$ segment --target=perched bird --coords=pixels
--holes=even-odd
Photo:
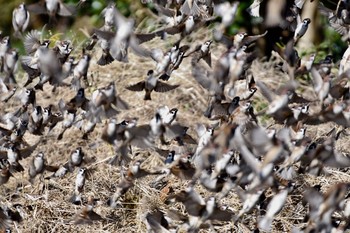
[[[28,12],[25,4],[23,3],[13,10],[12,17],[12,23],[15,33],[14,31],[14,35],[17,37],[20,37],[23,32],[25,31],[28,26],[30,18],[30,16],[29,12]]]
[[[38,174],[42,174],[45,170],[52,172],[56,172],[57,168],[57,167],[47,165],[46,162],[43,152],[39,152],[35,157],[33,157],[32,161],[29,167],[29,170],[30,182],[33,183],[35,178]]]
[[[80,167],[84,164],[87,164],[92,162],[96,159],[93,157],[87,157],[82,150],[82,149],[83,148],[79,147],[71,153],[69,158],[68,165],[69,171],[72,172],[75,168],[76,167]]]
[[[158,80],[158,78],[154,76],[154,72],[153,70],[149,70],[147,74],[147,76],[145,80],[129,86],[125,88],[131,91],[141,91],[145,90],[145,93],[144,100],[151,100],[151,95],[152,91],[161,92],[167,92],[176,88],[180,86],[178,85],[171,85]]]
[[[87,169],[83,167],[84,168],[80,168],[78,171],[75,182],[75,186],[73,194],[70,199],[70,203],[71,202],[74,204],[80,204],[82,201],[81,194],[83,191],[86,179],[86,177]]]

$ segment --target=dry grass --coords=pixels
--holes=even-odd
[[[82,133],[76,128],[68,129],[61,141],[55,140],[61,128],[60,125],[47,135],[39,137],[26,133],[25,139],[30,145],[41,139],[40,144],[34,153],[44,151],[48,164],[57,165],[64,163],[75,148],[81,146],[87,155],[96,157],[96,162],[88,166],[96,170],[86,183],[83,193],[84,200],[90,195],[99,199],[94,210],[107,220],[89,225],[77,226],[69,222],[81,207],[71,204],[68,200],[73,193],[76,171],[67,175],[63,179],[37,180],[34,185],[29,184],[27,171],[23,173],[16,173],[7,184],[3,185],[0,190],[0,203],[10,207],[15,204],[20,204],[24,219],[21,223],[14,223],[13,232],[146,232],[144,216],[146,212],[151,211],[155,208],[167,208],[164,202],[164,194],[161,190],[152,187],[153,176],[138,179],[135,184],[122,198],[122,205],[115,209],[108,207],[105,203],[115,190],[120,178],[120,168],[106,164],[107,159],[114,155],[113,148],[101,140],[101,131],[104,124],[99,124],[87,140],[81,139]],[[111,81],[115,81],[118,92],[121,98],[129,104],[130,109],[122,112],[117,116],[118,121],[126,117],[138,117],[140,124],[149,122],[157,108],[165,105],[178,108],[178,122],[190,127],[190,134],[197,138],[194,129],[196,123],[210,123],[202,114],[206,107],[207,99],[207,92],[196,83],[191,74],[190,58],[186,59],[178,71],[174,71],[169,83],[182,85],[175,90],[167,93],[152,93],[152,101],[145,102],[143,98],[144,92],[137,93],[126,90],[125,86],[138,82],[144,77],[148,70],[154,68],[155,64],[152,60],[138,57],[131,53],[127,64],[116,61],[102,68],[95,63],[100,53],[98,48],[93,55],[89,72],[89,79],[92,85],[85,90],[88,97],[97,88],[105,86]],[[275,218],[273,228],[275,232],[290,231],[293,226],[302,226],[306,211],[305,207],[301,204],[303,191],[311,185],[322,184],[322,191],[327,190],[331,185],[341,182],[350,182],[350,175],[336,169],[327,169],[329,176],[315,176],[302,175],[297,178],[298,187],[295,193],[289,196],[284,208]],[[272,62],[255,61],[253,66],[256,78],[266,82],[270,87],[278,85],[286,81],[287,77],[281,72],[276,71]],[[241,221],[235,224],[231,222],[223,223],[214,227],[219,232],[250,232],[255,226],[259,213],[255,210],[250,214],[244,215]],[[56,93],[51,93],[51,87],[45,86],[44,91],[37,92],[37,99],[38,105],[47,106],[52,103],[57,104],[61,97],[66,101],[73,97],[75,93],[67,88],[58,88]],[[164,162],[154,151],[134,149],[133,158],[141,158],[145,159],[143,166],[150,170],[155,169]],[[329,131],[335,125],[331,123],[323,125],[309,127],[306,135],[314,140]],[[232,191],[229,195],[220,201],[221,205],[227,206],[238,212],[242,204],[237,194]],[[182,190],[188,183],[170,175],[166,180],[172,191],[168,195]],[[182,43],[188,43],[192,40],[197,44],[209,38],[210,34],[205,31],[201,31]],[[20,103],[16,100],[11,100],[8,104],[0,103],[1,113],[10,112],[17,108]],[[146,44],[150,47],[167,49],[172,42],[156,39]],[[348,137],[337,141],[336,148],[349,154]],[[224,48],[219,45],[214,44],[212,48],[213,60],[217,60]],[[194,189],[205,198],[213,195],[198,184]],[[259,105],[266,101],[258,92],[254,97],[254,104]],[[303,94],[312,93],[310,85],[301,87]],[[184,205],[176,204],[171,207],[185,213]],[[20,161],[23,166],[27,168],[31,158]],[[271,119],[260,120],[266,125],[272,123]],[[269,191],[266,196],[273,195]],[[20,86],[25,81],[21,79]],[[309,98],[316,98],[311,94]]]

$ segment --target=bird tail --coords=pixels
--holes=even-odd
[[[151,92],[146,92],[144,98],[144,100],[151,100]]]

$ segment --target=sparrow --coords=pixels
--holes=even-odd
[[[283,208],[287,198],[288,194],[288,189],[284,189],[280,191],[280,192],[273,196],[273,197],[269,203],[267,208],[266,213],[263,218],[262,218],[258,221],[258,225],[259,229],[266,231],[268,231],[271,229],[271,225],[274,217],[277,213],[281,211],[282,207]]]
[[[1,78],[0,83],[0,100],[6,103],[14,96],[18,88],[17,86],[13,86],[8,84],[8,85],[5,84]]]
[[[9,36],[4,36],[6,37],[2,37],[0,43],[0,58],[1,64],[0,71],[3,72],[4,68],[4,62],[5,56],[8,51],[9,49],[10,51],[11,45]]]
[[[198,229],[202,223],[203,223],[207,220],[229,221],[236,217],[234,213],[227,210],[221,210],[217,205],[216,201],[214,197],[209,197],[209,199],[205,202],[199,194],[194,191],[192,187],[189,187],[177,194],[175,194],[175,200],[183,203],[184,204],[189,215],[193,216],[197,216],[199,218],[194,222],[190,222],[191,228],[189,229]]]
[[[47,39],[42,39],[44,31],[39,32],[38,30],[30,30],[32,31],[28,32],[24,38],[24,42],[23,42],[25,50],[27,55],[32,55],[36,52],[39,47],[44,47],[48,48],[49,45],[51,41]],[[38,55],[34,55],[35,58]]]
[[[93,202],[93,198],[90,196],[89,195],[88,202],[73,218],[73,223],[77,225],[82,224],[89,224],[89,225],[93,223],[93,221],[99,221],[103,220],[103,218],[93,210],[94,205]]]
[[[102,140],[112,145],[115,144],[117,145],[118,141],[122,141],[125,139],[124,134],[124,132],[126,128],[129,124],[129,120],[127,119],[126,119],[119,123],[117,123],[116,119],[112,118],[107,121],[106,121],[105,125],[103,129],[102,136]]]
[[[12,112],[9,112],[3,115],[0,119],[1,122],[6,125],[5,129],[11,130],[15,129],[17,125],[16,125],[19,120],[20,120],[20,116],[28,109],[21,107]],[[9,135],[8,133],[5,135]]]
[[[202,18],[196,17],[193,15],[189,15],[184,18],[183,22],[180,23],[174,26],[170,27],[154,32],[153,35],[162,36],[164,39],[165,35],[171,34],[170,35],[180,34],[181,38],[181,39],[189,35],[193,32],[199,29],[209,25],[215,18],[214,17],[206,18]]]
[[[87,157],[84,152],[83,152],[81,147],[79,147],[71,153],[69,159],[68,163],[68,167],[70,172],[73,172],[75,167],[80,167],[84,164],[87,164],[92,162],[96,159],[93,157]]]
[[[193,56],[197,59],[197,63],[200,59],[203,59],[211,68],[211,54],[210,47],[213,41],[212,40],[208,40],[201,44],[196,46],[194,50],[187,53],[184,55],[187,57],[193,54]]]
[[[11,170],[11,171],[15,171],[19,172],[24,170],[21,164],[19,164],[19,160],[29,157],[32,153],[37,147],[39,143],[36,143],[36,144],[22,148],[17,148],[19,147],[15,144],[10,144],[9,147],[2,148],[2,150],[0,150],[0,159],[7,159],[8,163],[10,164]]]
[[[213,98],[211,103],[210,101],[208,109],[205,113],[205,116],[212,120],[221,119],[226,120],[224,119],[228,119],[228,118],[239,105],[240,98],[241,97],[237,96],[233,98],[231,102],[218,102],[216,98]]]
[[[68,128],[72,127],[75,121],[76,115],[76,111],[69,111],[63,100],[61,99],[59,102],[59,106],[61,113],[63,116],[63,120],[62,124],[63,128],[61,132],[59,134],[57,138],[57,140],[61,140],[63,137],[63,135]]]
[[[47,177],[44,178],[46,179],[57,178],[61,178],[65,176],[68,173],[69,169],[68,163],[64,163],[66,164],[62,164],[58,166],[56,171],[51,175]]]
[[[98,109],[101,109],[100,114],[94,114],[97,116],[102,116],[105,118],[109,118],[115,116],[118,112],[118,110],[127,110],[129,107],[127,103],[118,96],[115,85],[115,82],[111,82],[106,86],[102,87],[96,90],[92,93],[91,102],[94,107]],[[90,113],[92,110],[90,105],[90,107]]]
[[[35,3],[27,6],[28,10],[36,14],[47,14],[50,16],[50,20],[56,20],[56,18],[55,18],[57,15],[66,17],[75,15],[75,10],[76,10],[74,6],[64,4],[61,0],[46,0],[42,1],[38,2],[40,3]]]
[[[152,57],[158,63],[157,66],[157,72],[161,73],[162,75],[158,78],[167,81],[168,81],[173,71],[179,68],[180,65],[185,57],[185,52],[189,49],[189,45],[184,45],[180,47],[180,43],[181,39],[179,41],[175,43],[168,53],[170,53],[169,60],[163,60],[160,58],[167,58],[167,56],[163,57],[161,53],[160,50],[158,55],[157,55],[153,52],[157,50],[152,50],[151,58]]]
[[[171,51],[167,51],[165,54],[160,48],[151,50],[151,58],[155,61],[157,62],[156,69],[156,74],[167,74],[169,68],[171,64]]]
[[[48,105],[50,106],[44,108],[43,111],[43,119],[42,123],[43,127],[47,127],[46,126],[49,128],[48,132],[49,132],[56,126],[58,122],[63,121],[64,119],[62,115],[63,114],[59,112],[57,113],[52,113],[52,105]]]
[[[215,3],[214,10],[214,14],[220,17],[221,17],[221,26],[222,24],[224,28],[226,28],[232,24],[236,15],[239,4],[239,2],[235,2],[231,4],[232,3],[226,2],[222,2],[224,3],[216,4]]]
[[[85,156],[84,152],[83,152],[81,147],[79,147],[74,151],[72,152],[69,158],[69,164],[68,162],[71,172],[72,172],[76,166],[78,167],[83,163],[84,157]]]
[[[87,169],[83,167],[79,169],[76,177],[75,184],[74,192],[71,198],[70,197],[70,202],[72,202],[74,204],[78,204],[82,202],[81,198],[81,194],[83,191],[86,179],[86,177]]]
[[[103,9],[101,14],[103,15],[104,19],[104,23],[103,30],[108,31],[112,31],[114,29],[116,13],[117,13],[116,11],[115,4],[111,3],[109,3],[106,8]]]
[[[7,183],[11,176],[12,178],[13,176],[10,170],[11,170],[11,166],[7,159],[1,159],[0,162],[0,185],[5,184]]]
[[[17,37],[19,38],[24,31],[25,31],[28,26],[30,18],[30,14],[27,10],[26,5],[23,3],[13,10],[12,17],[12,24],[15,32],[14,33],[15,37]]]
[[[74,89],[80,89],[81,87],[81,78],[83,77],[85,82],[87,82],[87,75],[90,64],[91,57],[89,54],[85,53],[79,61],[77,65],[75,66],[73,70],[73,74],[72,85]]]
[[[212,127],[206,127],[206,126],[202,124],[198,124],[196,127],[196,130],[199,137],[198,144],[195,152],[192,158],[193,163],[196,165],[198,165],[199,164],[201,159],[200,156],[201,151],[204,149],[211,139],[213,135],[214,131],[214,128]]]
[[[140,46],[140,42],[134,33],[133,29],[135,22],[133,19],[127,18],[122,15],[116,8],[114,11],[114,24],[116,28],[116,32],[108,32],[101,30],[95,29],[94,33],[99,37],[101,37],[109,41],[110,45],[110,53],[115,60],[123,62],[128,62],[128,47],[132,48],[135,53],[140,56],[149,56],[149,51],[148,51]]]
[[[333,10],[328,8],[322,4],[319,4],[319,9],[320,13],[324,15],[328,18],[329,24],[335,31],[342,35],[345,40],[349,37],[348,32],[349,34],[349,29],[350,19],[349,10],[350,10],[348,2],[343,0],[339,0],[336,8],[334,12]]]
[[[35,90],[31,88],[27,89],[25,88],[17,95],[17,99],[19,99],[22,105],[27,107],[28,106],[31,104],[34,108],[36,105],[36,92]]]
[[[280,88],[280,90],[281,94],[277,94],[271,91],[263,82],[259,81],[256,82],[256,83],[264,97],[269,101],[269,105],[266,111],[266,113],[272,116],[276,120],[280,122],[287,122],[287,120],[292,118],[293,113],[291,109],[290,109],[288,105],[289,101],[289,96],[288,91],[294,91],[296,87],[297,84],[293,82],[288,83]],[[292,121],[290,124],[294,123]]]
[[[111,45],[109,40],[103,39],[105,38],[100,37],[99,40],[99,44],[102,49],[102,54],[100,58],[98,59],[97,64],[101,66],[104,66],[109,64],[113,62],[114,60],[113,56],[111,55],[110,50]]]
[[[46,164],[46,160],[43,152],[39,152],[32,160],[28,171],[30,179],[30,181],[33,185],[35,177],[39,174],[41,174],[46,170],[52,172],[57,172],[55,171],[59,168],[52,166],[50,166]]]
[[[304,195],[304,199],[308,202],[310,207],[309,216],[309,222],[312,223],[312,222],[317,223],[315,230],[320,232],[323,231],[331,231],[330,227],[332,226],[331,221],[331,217],[334,211],[342,208],[343,202],[347,192],[348,188],[348,183],[340,183],[330,187],[324,195],[320,194],[315,188],[311,188],[306,191]],[[314,225],[313,223],[309,226]]]
[[[93,50],[94,46],[96,45],[99,40],[99,38],[94,32],[91,36],[89,33],[86,33],[86,34],[88,38],[86,42],[85,41],[85,46],[83,47],[86,51],[90,51]]]
[[[71,56],[69,56],[67,60],[66,60],[62,66],[62,80],[66,79],[67,78],[73,74],[73,70],[75,66],[75,58]]]
[[[71,41],[69,40],[63,40],[61,41],[56,41],[56,44],[54,48],[52,49],[55,53],[60,64],[61,65],[63,65],[67,60],[73,49],[73,48],[71,45]]]
[[[178,109],[176,108],[169,109],[167,106],[164,106],[160,108],[156,111],[160,114],[162,120],[162,124],[165,125],[171,125],[174,120],[175,120],[177,115]]]
[[[312,76],[314,90],[318,98],[321,103],[321,106],[323,106],[323,103],[330,91],[331,87],[331,77],[328,75],[324,77],[322,77],[318,71],[317,72],[316,68],[312,67],[311,70],[311,78]]]
[[[75,96],[67,102],[66,107],[69,112],[75,112],[80,108],[87,111],[89,106],[89,102],[90,100],[86,98],[85,94],[85,90],[84,88],[80,88],[77,92]]]
[[[146,213],[145,216],[147,231],[150,232],[154,231],[155,232],[168,232],[169,224],[165,217],[167,217],[164,212],[156,208],[156,209],[151,211],[151,212]]]
[[[43,90],[43,85],[48,82],[52,85],[57,86],[55,85],[59,85],[62,83],[61,76],[62,71],[62,67],[58,59],[58,58],[53,50],[43,46],[40,46],[37,50],[36,52],[38,57],[37,58],[37,67],[40,71],[40,77],[39,81],[35,86],[34,88],[37,89]]]
[[[37,135],[42,135],[42,134],[44,130],[43,119],[43,115],[42,113],[43,111],[41,106],[36,106],[33,110],[29,117],[28,131],[32,134]]]
[[[96,115],[95,113],[89,113],[84,110],[82,110],[74,124],[77,128],[83,132],[83,134],[82,139],[87,140],[88,140],[89,134],[93,132],[96,126],[96,124],[101,122],[99,118],[100,117],[94,117],[92,116],[88,118],[87,114]],[[91,111],[91,107],[89,111],[89,112]]]
[[[14,74],[17,70],[17,64],[19,56],[18,57],[18,52],[14,49],[9,49],[6,53],[4,57],[4,59],[3,70],[6,75],[4,78],[4,82],[8,84],[16,84],[16,80],[15,79]]]
[[[10,229],[11,223],[12,225],[12,221],[11,219],[8,215],[6,209],[5,209],[2,207],[0,207],[0,228],[3,232],[7,232],[7,229]],[[10,231],[11,233],[11,230]]]
[[[161,174],[158,172],[150,172],[145,170],[140,167],[142,163],[142,161],[141,160],[137,160],[130,164],[128,169],[125,175],[125,177],[121,178],[117,186],[116,192],[113,195],[108,201],[107,204],[113,208],[115,208],[117,203],[118,199],[127,192],[130,188],[134,186],[134,181],[138,178],[140,178],[148,175],[152,175]]]
[[[171,173],[177,177],[183,180],[192,180],[196,172],[196,168],[193,165],[188,157],[190,157],[186,154],[183,154],[179,155],[175,154],[173,160],[175,160],[171,163],[169,163],[163,171],[165,172],[165,176],[166,176]]]
[[[309,18],[304,18],[302,22],[298,23],[298,25],[295,31],[293,39],[294,39],[294,43],[298,43],[297,42],[306,32],[311,21]]]
[[[178,85],[170,85],[158,80],[158,78],[154,76],[154,72],[153,70],[149,70],[145,79],[145,81],[142,81],[132,85],[126,87],[126,89],[130,90],[131,91],[141,91],[145,90],[145,93],[144,100],[151,100],[151,95],[152,91],[161,92],[167,92],[176,88],[180,86]]]
[[[216,79],[219,78],[217,75],[221,75],[219,73],[223,72],[227,74],[227,72],[222,70],[222,68],[218,66],[213,69],[206,64],[207,63],[202,62],[196,58],[196,53],[191,60],[192,70],[192,74],[195,79],[201,86],[207,90],[208,90],[210,96],[216,99],[214,100],[216,101],[220,101],[225,99],[224,91],[225,85],[225,83],[221,80]],[[210,106],[209,105],[206,111],[206,116],[209,115],[210,110]],[[223,63],[228,64],[228,60]]]

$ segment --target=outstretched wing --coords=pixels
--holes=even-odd
[[[143,91],[145,87],[145,81],[140,81],[142,82],[139,82],[133,85],[128,86],[125,88],[131,91]]]

